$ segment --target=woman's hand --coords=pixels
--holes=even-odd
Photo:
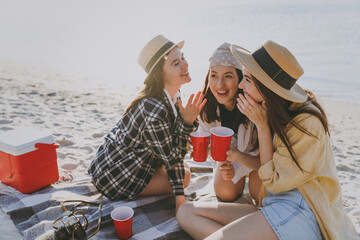
[[[240,162],[241,154],[241,152],[235,148],[236,147],[231,146],[231,149],[226,152],[227,156],[227,159],[225,159],[229,162]]]
[[[231,181],[235,175],[235,170],[233,165],[229,161],[225,161],[219,168],[221,172],[222,176],[225,181]]]
[[[226,160],[230,162],[237,162],[248,168],[258,170],[261,165],[259,156],[252,156],[243,152],[240,151],[233,146],[231,146],[231,149],[226,152],[227,156],[227,158]]]
[[[207,100],[205,99],[203,100],[204,95],[199,91],[195,97],[194,99],[194,94],[191,95],[185,108],[183,107],[181,102],[178,99],[178,104],[180,112],[183,118],[185,123],[189,125],[192,125],[199,114],[201,110],[205,104]]]
[[[247,94],[243,95],[239,93],[239,98],[237,98],[237,106],[240,112],[247,116],[256,126],[258,129],[261,128],[266,127],[268,126],[267,111],[265,100],[260,104],[256,102]]]

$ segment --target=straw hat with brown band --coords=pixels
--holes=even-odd
[[[269,40],[262,45],[259,49],[251,53],[244,51],[244,49],[236,45],[231,45],[231,50],[234,55],[250,73],[260,81],[264,85],[275,93],[283,98],[293,102],[301,103],[307,101],[308,95],[296,82],[304,72],[303,68],[300,65],[293,54],[286,48],[274,42]]]
[[[174,47],[178,47],[180,50],[183,46],[185,41],[182,41],[177,44],[174,43],[162,35],[160,34],[155,37],[147,43],[140,53],[138,57],[138,62],[139,64],[145,71],[148,74],[144,82],[144,84],[145,84],[151,72],[159,61],[163,57],[171,51]]]

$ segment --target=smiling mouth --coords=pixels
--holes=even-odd
[[[218,95],[223,96],[227,94],[229,92],[227,91],[216,91]]]
[[[183,76],[188,76],[189,74],[189,72],[185,72],[187,73],[180,75]]]

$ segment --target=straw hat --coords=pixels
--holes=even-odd
[[[184,41],[182,41],[177,44],[175,44],[171,41],[162,35],[160,34],[155,37],[147,43],[140,53],[138,57],[138,62],[139,64],[145,71],[148,74],[144,82],[145,84],[147,80],[149,75],[154,68],[160,60],[163,57],[168,53],[175,47],[182,48],[184,44]]]
[[[270,40],[266,42],[258,49],[252,53],[247,52],[237,45],[232,45],[231,50],[234,55],[242,64],[245,67],[264,85],[275,93],[283,98],[293,102],[305,102],[308,97],[307,93],[296,83],[297,79],[305,72],[298,62],[293,54],[286,48]]]

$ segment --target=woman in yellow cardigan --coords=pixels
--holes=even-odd
[[[244,67],[242,80],[238,87],[244,90],[244,95],[239,95],[236,106],[257,126],[260,157],[253,157],[234,149],[228,151],[228,161],[239,162],[247,167],[257,165],[259,177],[264,182],[260,194],[260,206],[231,203],[219,203],[189,202],[182,205],[177,212],[177,220],[184,230],[196,239],[342,239],[358,239],[354,226],[344,210],[342,204],[342,195],[330,142],[328,125],[325,113],[312,94],[302,89],[296,82],[303,73],[303,69],[292,54],[284,47],[269,40],[252,54],[235,45],[231,45],[231,51]]]

